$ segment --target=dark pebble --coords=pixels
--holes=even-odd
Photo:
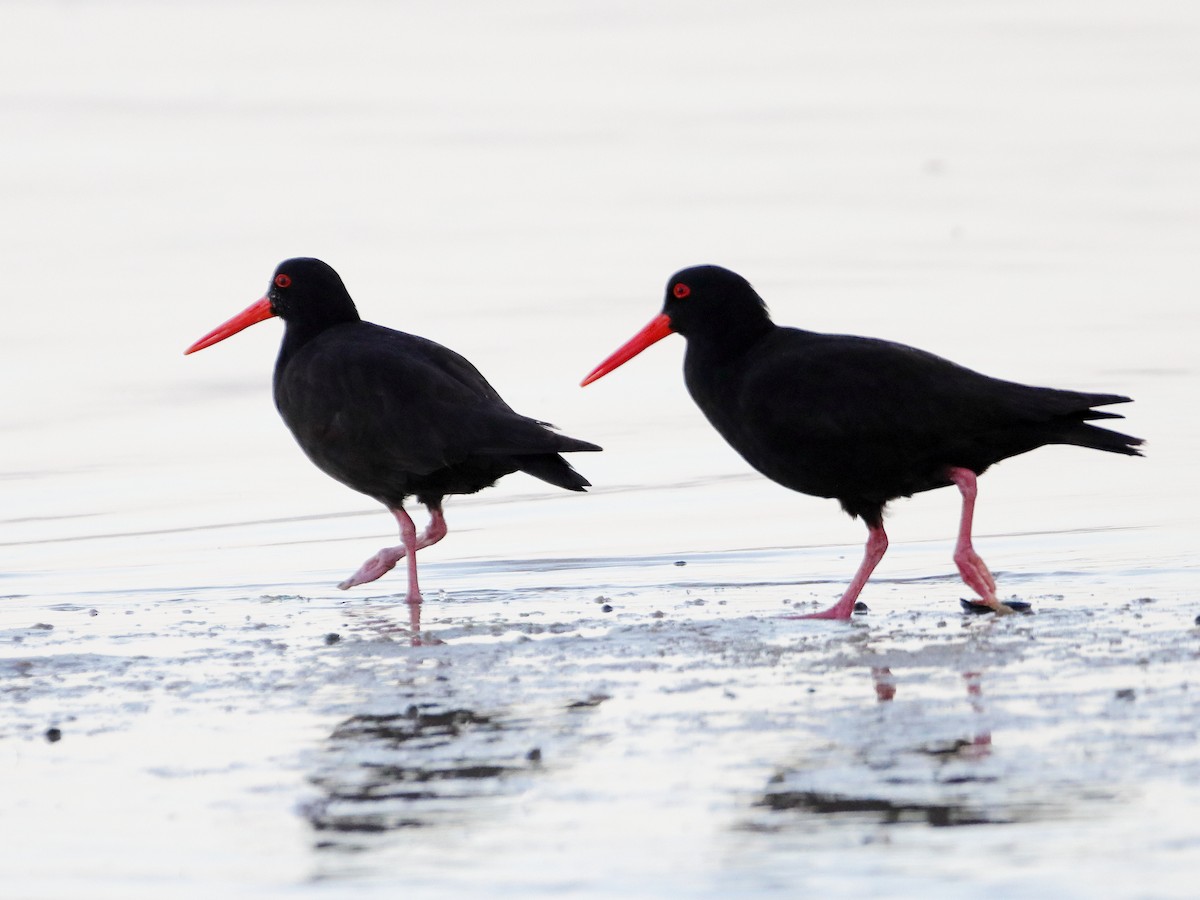
[[[960,603],[965,611],[977,614],[993,613],[993,609],[983,604],[960,598]],[[1015,612],[1024,613],[1032,612],[1032,608],[1031,603],[1023,601],[1013,600],[1006,600],[1002,602]]]
[[[602,612],[608,613],[613,611],[613,607],[609,604],[604,604],[601,608]]]
[[[47,729],[44,736],[48,742],[53,743],[58,742],[62,736],[61,730],[55,726]]]
[[[686,566],[686,561],[680,560],[674,562],[674,565],[678,567],[679,566]]]
[[[526,755],[526,759],[532,762],[540,762],[542,759],[542,751],[538,748],[532,748]]]
[[[341,639],[340,634],[336,633],[327,633],[324,638],[325,645],[330,645],[338,643]]]
[[[1200,615],[1198,615],[1194,621],[1195,626],[1200,626]]]
[[[1115,692],[1116,699],[1131,701],[1135,699],[1136,695],[1135,690],[1131,688],[1127,688],[1125,689],[1120,689]]]
[[[854,606],[853,611],[855,613],[865,614],[869,612],[869,607],[865,603],[861,601],[857,601]]]

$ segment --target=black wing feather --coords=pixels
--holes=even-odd
[[[278,409],[302,448],[319,467],[345,484],[387,502],[398,502],[407,494],[425,491],[432,495],[470,492],[492,484],[498,477],[523,467],[513,456],[555,454],[563,451],[600,449],[594,445],[554,433],[538,422],[515,412],[466,358],[430,340],[359,321],[329,328],[300,348],[276,374],[275,395]]]
[[[999,460],[1051,443],[1071,443],[1117,452],[1134,453],[1139,440],[1085,424],[1085,420],[1120,417],[1091,407],[1128,401],[1128,397],[1033,387],[988,377],[930,353],[896,343],[861,337],[817,334],[790,328],[775,328],[747,356],[727,366],[686,366],[689,388],[714,425],[747,460],[766,475],[794,489],[819,496],[836,497],[849,507],[875,508],[896,497],[946,485],[945,467],[962,466],[980,473]],[[709,401],[721,393],[736,395],[735,403]]]

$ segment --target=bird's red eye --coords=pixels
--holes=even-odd
[[[292,280],[288,275],[281,273],[276,276],[274,280],[275,285],[280,288],[287,288],[291,285]]]
[[[673,294],[676,299],[683,299],[690,295],[691,291],[688,285],[681,283],[676,283],[673,288]]]

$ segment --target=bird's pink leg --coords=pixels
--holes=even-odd
[[[416,555],[417,545],[417,537],[415,525],[406,511],[401,508],[392,511],[399,523],[401,536],[407,561],[408,589],[406,600],[410,607],[416,606],[422,602],[418,584]]]
[[[861,591],[888,548],[888,540],[882,524],[869,525],[869,534],[862,563],[840,600],[833,606],[821,612],[797,616],[789,616],[785,618],[814,619],[830,619],[848,621],[851,617],[854,605]]]
[[[446,536],[448,530],[441,506],[429,507],[430,520],[426,528],[417,541],[417,550],[437,543]]]
[[[1000,614],[1009,614],[1013,610],[996,597],[996,583],[983,560],[975,551],[972,544],[973,513],[977,492],[977,481],[975,473],[968,469],[959,467],[949,467],[946,474],[959,489],[963,500],[959,532],[953,558],[963,581],[979,595],[982,603]]]
[[[403,545],[382,549],[362,565],[358,571],[337,586],[343,590],[378,579],[392,569],[401,558],[408,557],[409,590],[408,603],[420,603],[421,599],[417,583],[415,552],[440,541],[448,533],[441,506],[430,508],[430,521],[424,532],[418,537],[412,519],[402,507],[391,510],[399,525]]]

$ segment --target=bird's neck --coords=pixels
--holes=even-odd
[[[288,322],[287,321],[277,363],[277,369],[281,369],[301,348],[331,327],[328,323]]]
[[[749,352],[762,340],[778,327],[766,317],[760,320],[737,323],[718,332],[697,333],[686,335],[688,347],[687,354],[697,360],[713,364],[736,358]]]

